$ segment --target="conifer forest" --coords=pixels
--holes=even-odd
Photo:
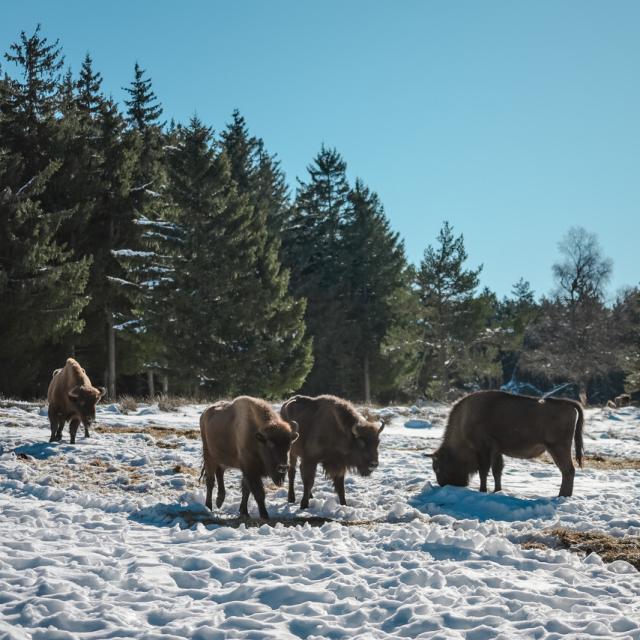
[[[135,63],[122,105],[104,93],[101,74],[88,54],[79,69],[67,68],[62,47],[39,27],[31,33],[22,32],[4,54],[0,74],[0,395],[27,398],[44,397],[53,370],[74,355],[111,396],[172,394],[204,399],[246,394],[276,399],[299,390],[307,394],[331,393],[366,402],[391,402],[423,398],[449,401],[469,391],[510,385],[518,390],[545,392],[562,386],[561,394],[600,404],[622,392],[637,393],[640,386],[640,288],[612,292],[607,288],[613,264],[590,231],[579,226],[558,231],[553,292],[536,292],[516,273],[511,295],[502,298],[480,285],[482,256],[467,256],[463,230],[443,222],[438,237],[425,238],[421,263],[409,264],[402,239],[393,229],[383,203],[364,176],[351,181],[340,150],[322,145],[293,185],[281,168],[276,150],[269,149],[238,110],[224,123],[203,122],[197,117],[177,123],[164,110],[146,69]]]

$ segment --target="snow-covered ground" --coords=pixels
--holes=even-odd
[[[190,406],[168,414],[146,405],[131,415],[120,415],[114,406],[98,410],[100,431],[70,447],[66,427],[62,443],[48,444],[48,420],[35,404],[0,408],[0,638],[68,639],[137,638],[425,638],[640,638],[640,574],[624,560],[606,564],[595,554],[586,557],[564,550],[522,548],[521,541],[543,538],[548,527],[565,526],[581,530],[597,529],[616,536],[640,535],[640,469],[578,469],[573,498],[557,498],[561,477],[556,467],[543,462],[507,459],[501,494],[479,494],[477,476],[469,489],[437,487],[426,451],[434,449],[441,437],[449,408],[437,405],[420,410],[384,409],[393,420],[382,436],[380,467],[371,478],[349,477],[346,483],[348,507],[339,506],[329,483],[319,473],[309,511],[287,504],[285,487],[268,489],[267,508],[277,523],[274,527],[256,521],[238,524],[239,474],[227,471],[227,501],[213,515],[204,506],[204,489],[197,483],[201,447],[196,431],[202,407]],[[640,409],[626,408],[613,411],[596,409],[587,411],[585,447],[588,454],[640,459]],[[229,527],[211,523],[211,516],[229,518]],[[314,526],[292,522],[295,517],[313,517]]]

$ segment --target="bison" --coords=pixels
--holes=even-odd
[[[480,478],[480,491],[487,492],[487,476],[490,467],[494,478],[494,491],[500,491],[503,466],[503,455],[529,459],[548,451],[561,472],[562,478],[559,496],[572,496],[575,471],[570,450],[574,440],[577,463],[582,467],[583,449],[583,429],[584,419],[582,407],[578,402],[566,399],[544,399],[515,395],[500,391],[481,391],[466,396],[453,406],[441,445],[433,454],[426,454],[432,458],[433,469],[440,485],[467,486],[471,475],[478,471]]]
[[[280,412],[285,420],[295,420],[299,425],[300,439],[292,446],[290,456],[288,502],[295,502],[294,484],[297,460],[301,459],[300,469],[303,482],[303,495],[300,505],[302,509],[307,508],[311,497],[317,465],[321,463],[327,476],[331,478],[341,505],[346,505],[344,479],[347,469],[356,470],[361,476],[369,476],[378,465],[378,449],[380,434],[384,427],[384,423],[378,424],[366,419],[348,401],[329,395],[322,395],[317,397],[295,396],[284,403]]]
[[[206,479],[206,506],[212,510],[212,492],[217,478],[218,486],[216,504],[219,508],[225,500],[224,472],[228,468],[239,468],[242,473],[242,496],[239,513],[246,516],[249,493],[253,494],[258,506],[261,519],[270,519],[265,506],[265,493],[261,477],[269,476],[278,487],[283,483],[288,466],[288,456],[291,445],[298,437],[296,422],[285,422],[265,401],[247,396],[240,396],[231,401],[221,401],[206,409],[200,417],[200,428],[203,447],[203,464],[201,476]]]
[[[89,427],[95,419],[95,407],[106,391],[103,387],[97,388],[93,386],[85,371],[75,359],[68,358],[64,367],[54,371],[48,389],[48,415],[51,431],[50,442],[61,441],[65,421],[70,421],[70,443],[75,445],[75,437],[81,421],[85,430],[85,437],[89,437]]]
[[[630,394],[624,393],[614,398],[614,403],[616,408],[620,408],[629,406],[631,402],[631,398]]]

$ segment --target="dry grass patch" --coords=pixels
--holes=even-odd
[[[585,532],[564,528],[555,528],[542,532],[553,537],[557,540],[557,545],[553,546],[542,540],[534,539],[523,542],[521,546],[526,549],[564,548],[574,552],[582,552],[588,555],[593,552],[598,553],[605,562],[613,562],[617,560],[624,560],[640,571],[640,537],[634,536],[615,537],[600,531],[589,531]]]
[[[134,412],[138,410],[138,405],[136,399],[131,396],[126,395],[121,398],[118,407],[121,412],[126,415],[130,412]]]
[[[98,433],[124,434],[129,433],[143,433],[151,436],[156,439],[165,438],[169,435],[186,437],[184,438],[195,440],[200,438],[200,431],[195,429],[179,429],[171,427],[147,426],[149,427],[138,427],[122,424],[124,425],[113,425],[109,426],[101,425],[97,425],[92,429]],[[169,445],[162,448],[174,448]]]
[[[640,469],[640,459],[635,458],[617,457],[608,457],[598,454],[590,454],[584,456],[583,465],[586,468],[618,470],[629,469]],[[555,464],[550,456],[546,452],[536,459],[547,464]],[[575,459],[574,462],[577,466]]]
[[[172,470],[176,474],[183,474],[190,475],[195,477],[199,477],[199,472],[191,467],[179,463],[174,466]]]

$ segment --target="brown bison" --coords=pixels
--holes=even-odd
[[[574,439],[577,463],[582,467],[583,447],[583,410],[578,402],[565,399],[544,399],[515,395],[500,391],[482,391],[465,396],[452,407],[441,446],[432,454],[428,455],[433,458],[433,468],[440,485],[467,486],[471,475],[478,471],[480,478],[480,491],[487,492],[487,476],[490,467],[494,478],[494,491],[500,491],[503,466],[503,455],[531,459],[547,450],[562,473],[562,480],[559,496],[572,496],[575,469],[572,461],[571,448]]]
[[[378,452],[379,438],[384,426],[368,420],[356,411],[354,407],[346,401],[330,395],[323,395],[314,398],[303,396],[295,396],[283,404],[280,415],[287,421],[295,420],[299,425],[300,438],[291,448],[289,471],[289,485],[288,498],[289,502],[295,502],[294,482],[295,478],[297,459],[301,459],[300,469],[303,482],[303,495],[300,507],[307,508],[311,497],[317,465],[321,463],[327,476],[331,478],[341,505],[346,505],[344,482],[345,473],[349,469],[356,470],[361,476],[369,476],[378,465]]]
[[[68,358],[63,368],[55,370],[48,388],[48,415],[51,431],[50,442],[60,441],[65,423],[70,420],[70,443],[75,445],[75,437],[81,421],[85,430],[85,437],[89,437],[89,427],[95,419],[95,411],[96,405],[105,392],[105,388],[97,388],[93,386],[85,371],[75,359]]]
[[[265,401],[247,396],[240,396],[231,401],[221,401],[206,409],[200,417],[200,426],[203,448],[203,462],[202,475],[206,480],[206,506],[212,510],[212,492],[217,478],[218,484],[216,504],[219,508],[225,500],[224,472],[226,468],[236,468],[242,471],[242,497],[240,507],[240,514],[248,515],[247,505],[250,492],[257,502],[261,519],[269,519],[265,504],[265,493],[261,477],[269,476],[278,487],[283,483],[288,466],[288,456],[291,445],[298,437],[297,424],[285,422]]]
[[[620,408],[629,406],[631,402],[631,398],[630,394],[624,393],[614,398],[615,407]]]

